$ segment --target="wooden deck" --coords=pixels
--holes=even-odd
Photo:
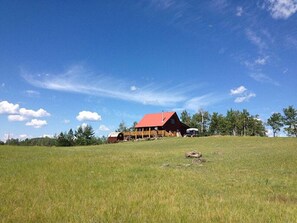
[[[164,130],[150,130],[148,131],[139,131],[127,132],[123,132],[124,136],[124,139],[130,139],[145,138],[168,137],[176,137],[177,135],[177,133],[175,132],[168,132]]]

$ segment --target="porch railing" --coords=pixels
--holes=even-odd
[[[145,138],[162,137],[172,137],[177,136],[177,133],[175,132],[169,131],[169,132],[165,130],[149,130],[147,131],[139,131],[123,132],[124,137],[125,139],[132,138],[136,139],[139,138]]]

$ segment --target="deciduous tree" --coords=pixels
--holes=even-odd
[[[297,110],[292,106],[287,107],[289,108],[284,108],[283,110],[284,114],[283,119],[285,127],[285,131],[287,132],[288,136],[293,136],[297,137]]]
[[[283,118],[281,114],[279,113],[273,113],[267,121],[267,123],[272,129],[273,133],[273,137],[275,137],[278,131],[279,132],[281,128],[282,126],[283,128]]]

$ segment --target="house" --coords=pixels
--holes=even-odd
[[[110,143],[116,143],[116,142],[124,140],[124,136],[122,132],[112,132],[108,135],[107,142]]]
[[[135,138],[157,137],[168,136],[179,136],[184,135],[189,127],[180,121],[178,115],[174,112],[159,112],[161,113],[147,114],[139,121],[135,127],[135,132],[128,133],[124,133],[124,136]]]

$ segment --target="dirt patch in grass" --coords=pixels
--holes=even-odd
[[[297,197],[294,197],[281,194],[277,194],[279,195],[275,195],[268,198],[270,199],[267,199],[271,202],[274,202],[288,204],[297,204]]]

